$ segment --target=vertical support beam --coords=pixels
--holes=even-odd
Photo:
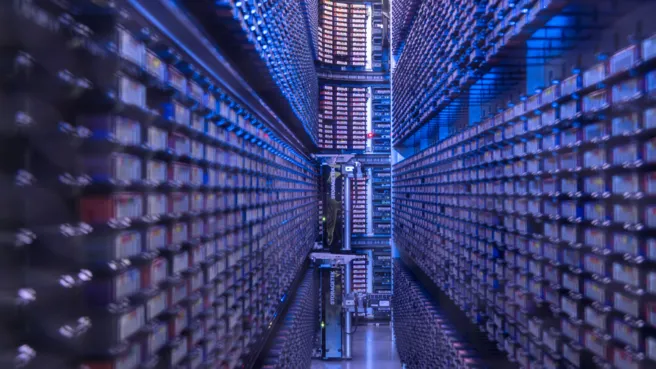
[[[351,177],[347,174],[344,173],[344,227],[343,250],[351,250],[351,240],[352,226],[351,222],[352,214],[352,196]]]
[[[344,234],[343,251],[351,251],[351,222],[352,214],[351,178],[349,174],[345,174],[344,181],[344,220],[345,224],[344,229]],[[345,322],[344,327],[345,335],[343,355],[343,359],[352,359],[352,336],[350,332],[352,332],[352,314],[346,310],[345,315]],[[345,266],[344,281],[344,290],[346,295],[351,294],[352,276],[352,265],[349,261]]]
[[[367,171],[367,192],[366,209],[367,207],[366,231],[367,235],[374,235],[373,218],[373,214],[374,210],[373,205],[373,168],[370,167],[366,169]]]

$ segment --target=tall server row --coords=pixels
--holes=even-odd
[[[653,1],[615,3],[575,1],[422,1],[410,25],[397,45],[402,48],[394,76],[394,145],[404,157],[393,168],[394,241],[401,254],[430,279],[430,283],[447,295],[511,361],[522,368],[619,368],[644,369],[656,366],[656,212],[653,183],[655,155],[656,38],[644,15],[656,9]],[[442,14],[437,23],[430,21],[436,12]]]
[[[198,369],[250,367],[287,301],[286,296],[302,279],[306,257],[317,237],[318,169],[283,124],[229,67],[182,9],[173,1],[77,1],[21,0],[0,3],[3,51],[0,136],[2,155],[0,281],[0,368]]]
[[[319,78],[319,113],[318,117],[319,153],[323,155],[353,155],[351,162],[359,165],[350,184],[351,204],[352,209],[350,223],[351,234],[347,235],[353,252],[367,257],[366,261],[358,261],[352,271],[352,288],[370,308],[358,310],[359,315],[366,315],[370,318],[388,320],[390,316],[391,272],[391,163],[390,159],[391,107],[389,76],[389,30],[383,9],[384,5],[380,0],[355,1],[331,0],[318,0],[317,67]],[[322,205],[325,212],[334,212],[336,206],[341,208],[336,214],[341,219],[346,198],[342,195],[330,199],[328,195]],[[324,221],[324,241],[333,238],[332,214],[325,213],[329,227]],[[329,193],[330,185],[323,190]]]

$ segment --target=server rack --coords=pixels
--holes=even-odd
[[[453,26],[435,26],[434,35],[452,40],[434,49],[425,43],[415,43],[411,29],[397,66],[397,75],[439,76],[443,82],[430,79],[423,85],[394,84],[395,146],[411,155],[394,166],[394,233],[396,245],[507,354],[508,359],[523,368],[586,368],[591,367],[648,368],[654,365],[653,294],[650,279],[654,272],[652,244],[651,154],[654,83],[653,29],[644,30],[641,13],[654,10],[653,1],[617,3],[564,1],[477,1],[446,4],[444,9],[428,9],[429,0],[418,9],[413,27],[434,27],[421,20],[436,10],[445,13]],[[480,88],[493,69],[519,62],[522,68],[507,69],[485,89]],[[457,63],[451,67],[419,62],[434,53]],[[550,42],[547,29],[564,29],[561,43]],[[605,14],[591,23],[576,23],[577,17],[592,13]],[[424,142],[414,141],[414,132],[435,134]],[[472,117],[479,107],[488,110],[479,124]],[[469,101],[464,109],[452,107],[462,97]],[[410,97],[419,89],[431,91],[418,99]],[[463,45],[461,39],[477,39],[475,44]],[[536,49],[552,52],[551,56],[537,53]],[[619,40],[624,34],[633,34],[625,42]],[[467,36],[476,31],[479,39]],[[558,17],[575,20],[571,24]]]
[[[227,368],[251,365],[277,318],[315,240],[317,219],[317,170],[288,129],[225,62],[184,12],[170,1],[123,1],[109,2],[33,0],[2,3],[3,46],[12,53],[4,55],[2,124],[3,174],[3,211],[2,286],[3,302],[1,367],[62,368],[79,367],[125,369],[148,368]]]

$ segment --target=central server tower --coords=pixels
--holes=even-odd
[[[350,358],[349,347],[351,324],[359,324],[369,321],[386,321],[390,320],[391,278],[391,223],[390,94],[388,18],[381,0],[356,1],[348,0],[335,1],[319,0],[308,4],[311,33],[315,41],[316,69],[319,80],[319,93],[317,134],[321,167],[320,225],[321,243],[325,252],[357,254],[362,257],[341,267],[325,269],[322,296],[322,359]],[[345,308],[343,302],[337,303],[333,297],[337,290],[357,307]],[[339,316],[330,314],[333,308],[339,311]]]

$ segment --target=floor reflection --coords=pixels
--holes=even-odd
[[[311,369],[400,369],[402,368],[393,339],[391,327],[382,325],[380,326],[369,325],[359,327],[353,338],[353,359],[349,361],[317,361],[313,362]]]

